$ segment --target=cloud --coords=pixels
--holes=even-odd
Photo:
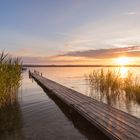
[[[42,56],[42,57],[24,56],[22,59],[24,64],[44,64],[51,65],[56,64],[54,65],[73,64],[112,64],[112,60],[111,59],[118,57],[125,56],[130,57],[134,57],[138,58],[138,62],[139,62],[140,54],[140,47],[138,46],[133,46],[131,47],[125,47],[117,48],[103,49],[89,50],[81,51],[77,51],[69,52],[65,54],[48,57]]]
[[[63,55],[60,55],[57,57],[62,56],[67,56],[82,57],[88,58],[99,59],[108,59],[117,57],[122,56],[138,57],[140,57],[140,47],[138,46],[134,46],[130,47],[117,48],[103,49],[90,50],[82,51],[75,51],[67,53]]]
[[[80,61],[84,62],[85,60],[81,58],[65,56],[57,57],[58,56],[48,57],[31,57],[33,56],[29,57],[26,56],[22,57],[22,60],[23,64],[42,64],[47,65],[45,64],[49,65],[56,64],[54,65],[68,64],[72,64],[82,62]]]
[[[139,13],[135,12],[131,11],[132,12],[126,12],[125,15],[137,15]]]

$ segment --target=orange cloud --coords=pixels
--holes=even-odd
[[[29,56],[31,57],[24,56],[23,59],[24,64],[42,64],[53,65],[51,64],[58,65],[68,64],[71,65],[76,64],[89,65],[96,64],[94,65],[101,64],[105,65],[109,64],[113,64],[113,63],[112,59],[114,58],[123,56],[128,57],[134,57],[135,59],[134,64],[138,64],[140,61],[140,47],[138,46],[135,46],[131,47],[118,48],[102,49],[95,50],[79,51],[75,51],[66,53],[66,54],[54,56],[48,57],[37,57]]]
[[[67,53],[63,55],[59,55],[62,56],[67,56],[82,57],[88,58],[101,59],[105,59],[103,58],[108,59],[113,58],[121,56],[125,56],[123,55],[130,57],[140,57],[140,47],[138,46],[134,46],[132,47],[117,48],[103,49],[93,50],[79,51],[75,51]]]

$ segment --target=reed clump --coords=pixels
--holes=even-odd
[[[122,78],[121,75],[121,71],[119,70],[110,70],[108,69],[107,71],[103,69],[99,69],[101,70],[93,70],[93,72],[87,75],[86,74],[86,79],[91,87],[93,88],[100,93],[101,98],[104,97],[106,98],[108,104],[112,104],[110,103],[118,101],[124,94],[125,100],[134,101],[139,104],[140,104],[140,83],[138,78],[133,76],[133,75],[129,70],[126,76]]]
[[[7,53],[6,55],[3,51],[0,56],[0,110],[3,107],[13,104],[17,99],[17,92],[19,85],[20,87],[21,76],[22,68],[21,63],[19,58],[10,58]]]

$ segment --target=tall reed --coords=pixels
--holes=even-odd
[[[3,106],[7,106],[11,104],[17,100],[17,90],[20,85],[21,77],[22,68],[21,63],[19,58],[13,58],[8,56],[8,54],[5,54],[3,51],[0,55],[0,108],[5,107]]]
[[[139,104],[140,104],[140,83],[138,77],[134,77],[132,73],[129,70],[128,72],[126,76],[127,77],[122,78],[121,75],[121,71],[119,70],[110,70],[108,69],[107,71],[103,69],[99,69],[101,70],[93,70],[93,72],[87,75],[86,74],[86,79],[91,87],[99,93],[100,93],[100,98],[105,97],[108,104],[113,104],[111,103],[118,101],[124,94],[125,100],[129,101],[133,101]]]

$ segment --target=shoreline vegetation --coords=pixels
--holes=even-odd
[[[21,79],[22,67],[21,62],[19,58],[13,58],[3,52],[2,52],[0,56],[0,137],[4,139],[14,139],[18,137],[20,137],[19,134],[21,135],[21,132],[19,132],[22,124],[20,106],[18,102],[18,88],[20,87],[21,83]]]
[[[140,104],[140,82],[136,76],[129,71],[125,77],[122,77],[121,72],[120,70],[112,70],[108,69],[107,71],[103,69],[98,69],[100,70],[94,70],[90,73],[86,75],[85,74],[85,79],[88,83],[92,91],[94,90],[94,91],[99,93],[99,100],[102,101],[104,100],[108,103],[106,104],[112,105],[117,103],[117,101],[122,101],[126,103],[134,102],[138,104]]]
[[[100,98],[101,102],[104,98],[106,100],[107,104],[111,104],[109,105],[115,104],[118,102],[116,101],[123,99],[123,100],[125,103],[132,102],[132,101],[138,104],[140,104],[140,80],[129,71],[125,77],[122,77],[121,72],[120,70],[112,70],[108,69],[107,71],[103,69],[98,69],[100,70],[94,70],[89,74],[84,76],[86,80],[90,86],[91,89],[96,91],[96,92],[100,94]]]
[[[4,54],[4,52],[2,52],[0,56],[0,108],[11,105],[12,104],[17,100],[17,91],[20,86],[21,82],[21,76],[22,70],[22,66],[19,58],[12,58],[7,55],[9,54]]]

